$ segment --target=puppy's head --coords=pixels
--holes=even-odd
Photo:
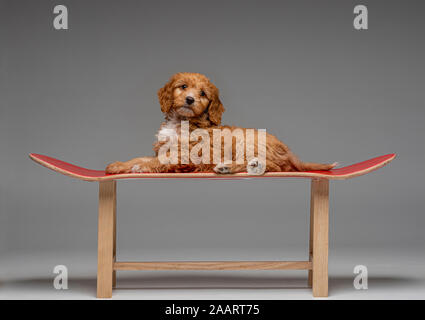
[[[221,116],[225,109],[219,99],[219,92],[215,85],[211,83],[207,77],[201,74],[195,73],[177,73],[171,77],[164,87],[157,91],[162,112],[168,115],[174,114],[186,119],[197,118],[207,114],[208,117],[212,124],[219,125],[221,121]]]

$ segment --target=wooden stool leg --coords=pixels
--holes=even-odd
[[[114,180],[114,188],[113,195],[114,193],[113,206],[114,204],[113,213],[113,261],[116,262],[116,226],[117,220],[116,213],[117,215],[116,200],[116,182]],[[115,289],[116,285],[116,270],[113,270],[112,279],[112,285]]]
[[[310,226],[309,247],[309,261],[312,262],[313,254],[313,236],[314,216],[314,200],[315,186],[317,185],[314,181],[316,180],[312,179],[311,182],[311,187],[310,208]],[[308,271],[308,286],[312,288],[313,278],[313,271],[312,269]]]
[[[329,228],[329,181],[325,179],[313,179],[312,182],[312,207],[313,219],[312,244],[313,248],[312,257],[313,266],[312,273],[312,281],[313,297],[328,297],[328,250]]]
[[[106,181],[104,182],[99,182],[99,205],[98,228],[98,261],[97,284],[97,298],[111,298],[112,296],[113,275],[114,233],[114,214],[116,191],[116,181]]]

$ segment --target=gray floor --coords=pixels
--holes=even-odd
[[[120,271],[118,275],[118,287],[113,293],[113,299],[275,299],[312,299],[311,291],[306,285],[306,271],[224,271],[208,272],[198,271],[194,272],[184,271],[179,272],[159,271],[130,272]],[[330,265],[329,270],[330,282],[329,299],[425,299],[425,257],[422,250],[369,248],[362,249],[340,248],[330,250]],[[96,252],[46,252],[39,254],[16,253],[3,255],[0,266],[0,299],[94,299],[96,287]],[[293,249],[284,253],[268,252],[254,256],[249,252],[237,252],[238,259],[277,259],[304,259],[303,250]],[[56,290],[53,286],[53,267],[60,264],[67,265],[69,274],[68,290]],[[368,290],[355,290],[353,286],[353,267],[359,264],[366,265],[368,269]],[[175,258],[175,253],[144,252],[139,254],[133,252],[118,258],[124,260],[165,260],[161,257]],[[210,252],[209,256],[211,260],[235,257],[233,252]],[[193,257],[194,253],[189,251],[187,255]]]

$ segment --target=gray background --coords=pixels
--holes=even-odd
[[[388,153],[398,153],[398,158],[384,169],[353,180],[331,183],[331,260],[338,248],[347,252],[353,250],[377,256],[386,250],[392,255],[412,250],[424,251],[424,181],[425,131],[424,60],[425,3],[418,1],[361,1],[369,8],[369,31],[355,31],[352,24],[355,1],[61,1],[0,1],[0,248],[2,257],[24,255],[31,252],[37,257],[77,252],[95,257],[97,237],[97,184],[70,179],[43,168],[28,159],[29,152],[45,154],[91,168],[103,168],[108,162],[151,154],[151,145],[162,118],[156,92],[174,72],[184,71],[205,73],[218,86],[226,110],[222,123],[266,129],[284,141],[305,161],[326,162],[338,161],[344,165]],[[305,258],[308,244],[309,180],[290,179],[247,181],[118,181],[118,259],[208,259]],[[69,11],[69,30],[54,31],[52,10],[55,4],[66,4]],[[51,264],[45,274],[51,274]]]

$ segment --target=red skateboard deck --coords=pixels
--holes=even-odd
[[[32,160],[52,170],[77,179],[88,181],[103,181],[133,178],[141,179],[164,178],[182,178],[223,179],[265,178],[270,177],[289,177],[312,178],[319,178],[333,180],[343,180],[366,174],[384,166],[393,160],[397,154],[389,154],[377,157],[361,162],[344,167],[334,169],[327,171],[286,172],[268,172],[263,175],[258,176],[245,173],[230,174],[202,173],[139,173],[117,174],[106,174],[104,170],[94,170],[81,167],[48,156],[31,153],[29,156]]]

